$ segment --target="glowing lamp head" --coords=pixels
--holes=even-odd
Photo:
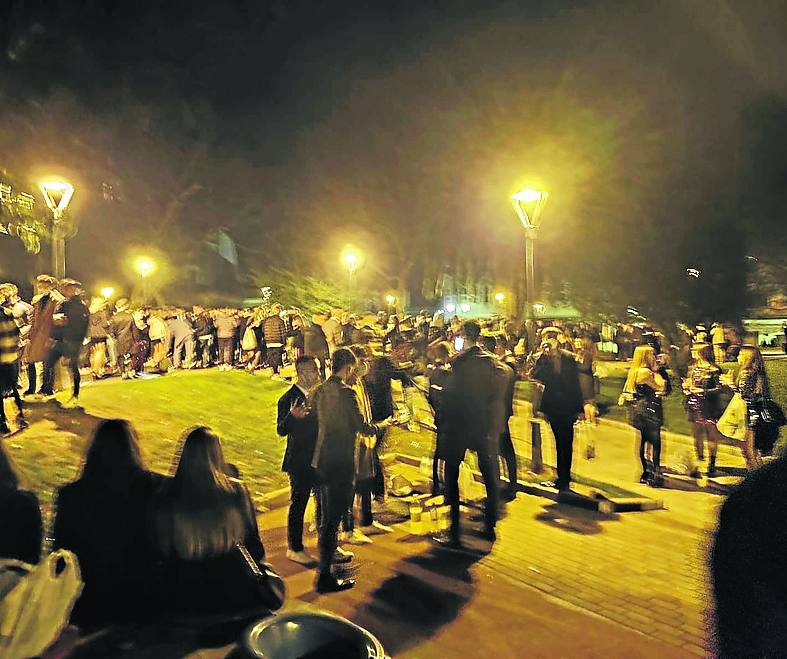
[[[393,294],[390,294],[386,295],[385,300],[388,305],[392,305],[396,303],[396,298]]]
[[[155,263],[150,259],[145,257],[141,257],[136,260],[135,265],[135,269],[142,278],[146,278],[152,274],[155,270]]]
[[[456,305],[450,303],[445,306],[445,310],[449,313],[455,313],[456,309]]]
[[[100,293],[105,300],[107,300],[113,296],[115,291],[113,287],[105,287],[100,290]]]
[[[463,313],[467,313],[471,310],[471,305],[467,303],[462,303],[464,304],[461,304],[460,308]]]
[[[67,182],[59,181],[48,181],[40,183],[40,189],[47,205],[57,218],[64,213],[72,198],[74,191],[73,186]]]
[[[531,189],[524,189],[511,196],[514,208],[524,227],[528,230],[533,230],[537,229],[540,223],[540,217],[549,194],[547,192]]]
[[[498,303],[502,303],[505,299],[505,294],[501,292],[497,292],[494,297],[495,299]]]

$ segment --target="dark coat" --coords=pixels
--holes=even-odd
[[[61,303],[56,313],[65,314],[65,321],[64,325],[57,327],[57,335],[59,339],[65,342],[73,344],[81,344],[87,335],[90,315],[89,310],[82,299],[78,296],[74,296]]]
[[[560,352],[560,371],[556,372],[551,358],[544,353],[538,357],[531,372],[531,376],[543,384],[544,388],[541,400],[540,410],[548,417],[571,417],[580,414],[583,410],[583,398],[579,380],[578,367],[577,363],[573,356]]]
[[[379,356],[372,359],[369,371],[363,378],[370,400],[372,409],[372,420],[377,422],[392,416],[394,411],[391,384],[392,380],[399,380],[403,386],[410,386],[410,379],[408,375],[396,367],[392,361],[387,356]]]
[[[101,486],[83,478],[59,488],[56,498],[56,514],[54,526],[54,547],[74,551],[79,561],[84,590],[72,613],[72,620],[75,624],[88,627],[142,619],[151,610],[150,593],[153,565],[153,554],[147,540],[147,514],[150,501],[163,479],[157,474],[143,471],[136,475],[126,487],[116,481],[108,486]]]
[[[329,350],[327,340],[325,334],[320,326],[314,323],[304,329],[304,354],[309,356],[320,357],[327,356]]]
[[[291,415],[290,411],[293,405],[299,405],[306,402],[306,395],[296,386],[294,385],[282,395],[278,402],[277,425],[277,433],[281,436],[287,436],[287,445],[282,466],[283,471],[293,474],[302,474],[311,470],[311,464],[314,454],[318,431],[318,425],[316,413],[310,413],[305,419],[300,419]]]
[[[13,489],[2,489],[0,493],[0,558],[7,559],[17,559],[28,563],[35,564],[39,562],[42,536],[42,522],[38,499],[35,493],[28,491]]]
[[[127,311],[119,311],[110,319],[110,333],[113,337],[116,343],[116,353],[120,356],[132,353],[135,340],[134,333],[134,321],[132,315]]]
[[[316,388],[312,398],[312,407],[317,413],[319,429],[312,465],[317,470],[320,480],[333,482],[348,483],[353,482],[355,475],[356,434],[376,435],[377,427],[364,421],[355,391],[333,375]]]
[[[468,449],[478,451],[487,450],[494,446],[495,453],[499,435],[502,430],[501,424],[504,387],[503,372],[492,355],[478,346],[472,346],[458,353],[452,361],[452,375],[449,388],[445,396],[445,420],[446,428],[451,437],[449,450],[455,450],[461,453]]]

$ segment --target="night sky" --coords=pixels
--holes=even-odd
[[[787,25],[787,5],[781,2],[670,1],[656,2],[112,2],[100,0],[10,1],[0,11],[1,171],[28,188],[44,167],[55,167],[80,181],[73,209],[80,214],[79,233],[68,245],[71,263],[92,262],[77,274],[113,275],[120,255],[117,237],[107,237],[105,214],[89,198],[107,178],[140,206],[126,209],[130,240],[152,241],[148,228],[169,212],[166,199],[173,189],[187,192],[170,225],[196,235],[222,225],[248,250],[244,256],[252,267],[271,265],[266,244],[279,245],[295,227],[320,245],[353,241],[375,252],[387,273],[402,267],[400,249],[387,238],[410,224],[434,224],[441,260],[450,261],[463,243],[480,267],[504,272],[522,245],[507,196],[523,184],[541,184],[553,194],[540,248],[545,269],[562,271],[565,259],[583,251],[578,237],[589,225],[619,236],[638,224],[665,226],[664,215],[681,215],[680,225],[720,197],[713,191],[762,163],[749,162],[751,143],[763,144],[761,112],[778,117],[787,92],[784,36]],[[309,249],[288,251],[290,262],[313,261],[315,270],[333,267]],[[751,221],[753,238],[769,223]],[[768,207],[769,216],[780,216],[782,201]],[[96,244],[108,245],[104,256],[96,256]]]

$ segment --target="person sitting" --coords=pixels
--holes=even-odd
[[[108,624],[144,620],[153,612],[148,587],[151,582],[152,559],[145,528],[147,508],[153,494],[162,481],[162,477],[146,469],[141,458],[136,433],[126,420],[104,420],[97,427],[88,445],[80,478],[60,488],[56,496],[56,513],[54,525],[54,549],[63,548],[73,551],[79,560],[84,590],[73,611],[71,619],[74,624],[87,628],[104,626]]]
[[[219,438],[207,427],[196,427],[188,433],[183,441],[174,475],[167,483],[155,501],[150,528],[151,539],[161,564],[162,598],[166,615],[182,618],[251,612],[266,608],[248,575],[242,552],[246,552],[255,563],[261,564],[266,554],[259,534],[254,507],[247,489],[236,477],[238,472],[225,462]]]
[[[37,495],[28,489],[23,479],[3,444],[0,442],[0,559],[15,559],[36,565],[39,561],[42,536],[42,520]]]

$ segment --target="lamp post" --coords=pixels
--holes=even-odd
[[[359,261],[360,260],[358,254],[352,251],[346,251],[343,256],[343,260],[348,268],[348,312],[352,305],[352,299],[353,277],[357,269]]]
[[[113,287],[103,287],[100,291],[100,293],[104,299],[106,301],[107,301],[113,296],[115,291]]]
[[[512,202],[515,210],[525,230],[526,247],[525,252],[526,278],[525,313],[526,317],[531,317],[532,313],[531,306],[536,299],[535,286],[534,245],[540,223],[541,214],[548,198],[547,192],[530,189],[524,189],[512,196]]]
[[[62,221],[66,209],[70,202],[74,192],[72,184],[60,181],[47,181],[39,185],[47,205],[53,213],[52,236],[52,265],[53,275],[60,280],[65,277],[65,240]]]
[[[156,268],[155,262],[150,258],[142,256],[136,259],[134,263],[134,269],[140,276],[142,280],[141,287],[142,302],[146,304],[149,302],[150,292],[149,277],[152,275]]]

